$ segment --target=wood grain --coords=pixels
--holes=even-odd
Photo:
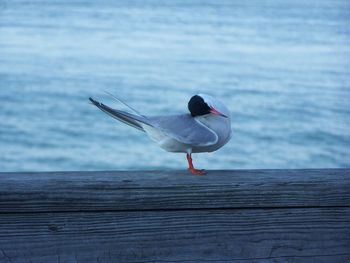
[[[35,213],[9,214],[0,216],[0,262],[161,262],[224,262],[334,262],[349,262],[350,258],[350,245],[350,208],[318,208],[302,209],[256,209],[180,211],[160,211],[80,213]]]
[[[96,262],[350,262],[350,169],[307,170],[256,170],[210,171],[205,177],[192,176],[185,171],[87,172],[19,173],[0,173],[0,263]]]
[[[28,212],[89,211],[162,210],[176,209],[237,208],[302,207],[314,207],[343,206],[350,203],[350,169],[325,169],[323,170],[257,170],[209,171],[207,175],[202,177],[190,175],[187,171],[175,171],[161,172],[157,171],[113,172],[72,172],[50,173],[0,173],[0,212]]]

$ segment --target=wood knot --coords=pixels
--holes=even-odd
[[[58,232],[60,229],[60,227],[54,224],[52,224],[48,226],[48,229],[53,232]]]

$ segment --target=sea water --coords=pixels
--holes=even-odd
[[[297,0],[293,1],[275,0],[235,1],[201,0],[182,1],[178,0],[116,1],[0,0],[0,171],[20,171],[174,169],[184,169],[188,166],[184,155],[165,152],[147,138],[145,134],[111,118],[87,102],[90,95],[115,108],[126,109],[123,105],[112,100],[103,91],[109,91],[146,115],[159,115],[187,112],[187,103],[192,94],[208,93],[222,100],[232,112],[232,140],[217,152],[193,155],[194,163],[200,168],[213,169],[350,167],[350,2],[346,0]]]

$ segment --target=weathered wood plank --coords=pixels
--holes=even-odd
[[[0,262],[191,262],[311,262],[350,262],[350,174],[348,169],[327,170],[272,170],[212,171],[205,177],[191,176],[184,171],[162,172],[91,172],[47,173],[0,173]]]
[[[187,171],[173,171],[161,172],[157,171],[139,172],[72,172],[50,173],[0,173],[0,213],[19,212],[47,212],[70,211],[107,211],[185,209],[225,208],[304,207],[350,206],[350,169],[325,169],[319,170],[313,169],[311,170],[256,170],[210,171],[203,177],[190,175]]]
[[[317,208],[301,209],[242,209],[183,211],[152,211],[106,212],[94,213],[90,212],[56,213],[25,213],[0,215],[0,263],[38,262],[176,262],[184,262],[190,258],[190,262],[223,261],[233,262],[237,261],[260,262],[350,262],[350,208]]]

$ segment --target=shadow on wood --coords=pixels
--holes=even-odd
[[[91,172],[23,173],[0,173],[0,262],[180,262],[350,262],[350,169],[324,169],[320,170],[257,170],[211,171],[205,176],[193,176],[184,171]]]

